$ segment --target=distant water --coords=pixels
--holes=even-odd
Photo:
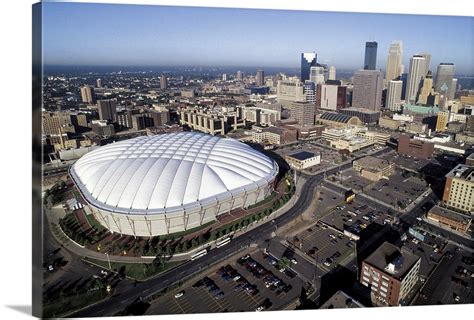
[[[458,85],[462,86],[461,87],[461,90],[470,89],[474,89],[474,77],[458,77]]]

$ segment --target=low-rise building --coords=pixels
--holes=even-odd
[[[474,134],[465,132],[460,132],[462,133],[457,133],[455,137],[455,141],[459,143],[465,143],[473,145],[474,143]]]
[[[406,305],[411,292],[418,280],[421,261],[419,257],[392,244],[385,242],[366,259],[362,262],[362,266],[360,274],[360,282],[365,286],[369,287],[371,291],[371,300],[374,305],[383,306],[393,306]]]
[[[409,135],[402,134],[399,136],[398,147],[397,153],[404,155],[411,156],[417,159],[427,159],[431,158],[434,151],[434,143],[420,140],[411,139]]]
[[[350,107],[349,108],[345,108],[338,111],[342,114],[344,114],[352,117],[356,117],[360,119],[363,123],[368,124],[375,124],[379,121],[380,115],[380,111],[372,110],[364,108],[360,108]]]
[[[398,130],[400,126],[400,121],[398,120],[394,120],[387,117],[381,117],[379,120],[379,125],[380,127],[389,129],[394,130]]]
[[[293,124],[295,125],[290,125],[288,126],[294,128],[297,130],[298,134],[298,139],[313,139],[321,136],[325,126],[321,125],[302,126],[297,124]]]
[[[339,290],[325,302],[320,306],[320,309],[327,309],[348,308],[360,308],[365,307],[363,304],[353,298],[343,291]]]
[[[297,132],[296,130],[283,127],[272,127],[252,132],[252,141],[258,143],[276,145],[292,143],[297,141]]]
[[[472,222],[472,218],[470,216],[466,215],[438,206],[434,206],[427,214],[427,218],[442,227],[454,230],[458,232],[466,233],[470,226]]]
[[[466,156],[465,164],[468,166],[474,166],[474,152],[472,153],[467,157]]]
[[[358,117],[346,115],[338,113],[329,112],[325,112],[321,114],[316,116],[316,123],[333,127],[344,127],[358,125],[362,125],[362,122]]]
[[[299,152],[289,155],[288,154],[285,158],[289,165],[293,168],[298,170],[302,170],[311,167],[320,163],[321,161],[321,154],[304,151]]]
[[[112,136],[115,134],[115,130],[113,125],[108,123],[106,120],[93,120],[91,124],[92,130],[94,133],[101,137],[107,138]]]
[[[189,108],[184,108],[178,111],[180,124],[189,126],[191,129],[214,135],[219,134],[224,135],[229,132],[245,126],[245,120],[240,118],[235,110],[223,110],[223,108],[215,108],[211,109],[206,107],[187,107]]]
[[[371,156],[366,156],[366,157],[353,161],[353,170],[357,171],[361,176],[368,179],[372,181],[378,181],[382,179],[388,179],[388,177],[394,173],[395,167],[394,163],[387,160],[381,159]]]

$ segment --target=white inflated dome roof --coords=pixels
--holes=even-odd
[[[247,145],[233,139],[222,138],[195,132],[178,133],[139,137],[106,145],[88,153],[78,160],[71,168],[70,173],[81,192],[90,203],[99,208],[120,213],[137,214],[152,214],[182,211],[187,207],[192,207],[229,197],[232,195],[254,190],[271,182],[277,174],[278,168],[274,161]]]

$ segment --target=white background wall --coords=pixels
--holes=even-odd
[[[2,154],[1,163],[3,183],[0,183],[2,199],[1,213],[8,218],[9,227],[2,228],[1,237],[2,258],[1,269],[2,280],[0,314],[0,319],[30,319],[31,291],[31,140],[31,6],[35,1],[29,0],[1,1],[0,17],[2,42],[4,46],[1,52],[2,69],[1,86],[4,106],[15,106],[15,116],[24,122],[8,121],[2,123],[1,130]],[[384,1],[374,0],[355,1],[351,0],[327,1],[238,0],[156,0],[120,1],[101,1],[101,2],[209,6],[261,8],[367,12],[408,13],[454,15],[474,15],[474,7],[470,0],[451,0],[447,6],[444,1],[423,0],[411,1],[409,6],[403,1],[389,3]],[[473,313],[473,305],[394,308],[301,311],[296,314],[290,314],[286,312],[256,313],[245,313],[245,319],[285,319],[292,316],[304,319],[308,318],[333,319],[343,318],[348,319],[444,319],[451,314],[467,319]],[[223,318],[220,314],[202,314],[185,317],[162,316],[158,317],[137,317],[133,319],[187,319],[208,320]],[[226,319],[242,319],[242,314],[225,314]]]

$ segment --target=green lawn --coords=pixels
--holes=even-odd
[[[136,280],[141,281],[145,280],[160,273],[177,266],[183,262],[165,262],[164,265],[156,266],[151,263],[127,263],[111,262],[112,271],[113,270],[118,272],[121,268],[125,268],[124,274],[129,277]],[[99,260],[85,257],[87,258],[82,259],[86,262],[90,262],[108,269],[109,267],[108,261]]]
[[[96,220],[96,218],[91,214],[86,214],[85,212],[83,213],[87,220],[90,226],[91,226],[95,229],[100,232],[106,229]]]

